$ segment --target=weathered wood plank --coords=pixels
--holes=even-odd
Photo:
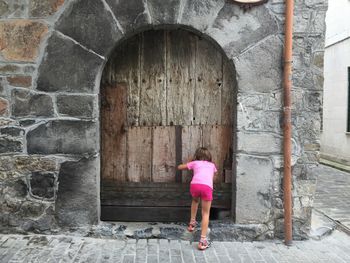
[[[182,149],[183,163],[186,163],[191,157],[192,159],[194,154],[196,150],[196,149],[202,146],[202,130],[201,126],[197,125],[193,126],[183,126],[182,133]],[[190,182],[192,178],[192,171],[188,171],[184,170],[182,173],[183,176],[182,179],[183,182]]]
[[[101,220],[112,221],[121,221],[152,222],[187,222],[190,215],[190,208],[188,207],[133,207],[107,206],[101,206]]]
[[[149,31],[143,34],[143,38],[141,52],[141,83],[140,106],[140,125],[147,126],[160,126],[166,124],[166,78],[165,69],[166,65],[165,62],[166,58],[165,54],[165,31]]]
[[[195,70],[196,40],[197,38],[193,33],[180,30],[174,30],[167,33],[167,110],[167,125],[191,125],[193,121],[193,111],[195,84]]]
[[[113,178],[113,180],[120,182],[125,181],[126,165],[126,130],[127,98],[127,85],[124,83],[118,83],[117,85],[104,87],[101,91],[102,106],[101,113],[101,123],[102,127],[101,132],[102,162],[102,178]]]
[[[140,49],[141,43],[140,39],[142,38],[138,35],[128,40],[126,46],[125,51],[128,55],[126,63],[128,69],[126,78],[128,79],[129,86],[128,93],[128,109],[127,116],[128,126],[139,126],[140,104],[140,94],[141,90],[140,87],[141,83],[140,76]]]
[[[173,183],[171,182],[167,183],[151,182],[135,182],[117,183],[113,181],[109,180],[104,180],[102,183],[102,187],[104,190],[111,191],[127,192],[128,191],[140,192],[145,191],[154,191],[158,189],[158,191],[184,191],[182,192],[188,191],[188,184]],[[224,183],[214,184],[215,191],[230,191],[232,185]]]
[[[158,195],[160,194],[154,195],[151,199],[146,196],[135,196],[131,193],[128,195],[123,194],[115,196],[106,197],[100,201],[102,205],[125,206],[130,206],[143,207],[141,206],[150,207],[189,207],[191,204],[191,196],[189,192],[187,192],[185,198],[178,195],[175,195],[171,193],[164,193],[164,195]],[[212,207],[219,208],[225,208],[229,209],[231,201],[231,194],[227,194],[224,200],[221,196],[221,200],[217,199],[217,196],[213,196],[213,200]],[[164,197],[169,197],[165,200]],[[171,197],[172,199],[168,198]]]
[[[232,172],[233,172],[232,169],[226,168],[224,166],[224,182],[227,183],[232,183],[232,175],[233,177]],[[231,164],[232,166],[232,163]]]
[[[152,172],[152,182],[175,182],[176,168],[176,159],[175,130],[175,126],[159,126],[153,128],[153,149]]]
[[[128,107],[127,120],[128,126],[137,126],[139,119],[139,108],[140,86],[140,53],[141,37],[140,35],[136,35],[120,45],[113,53],[112,57],[111,57],[106,65],[102,78],[102,83],[106,83],[109,85],[113,85],[116,83],[124,82],[128,84]]]
[[[233,108],[236,104],[234,100],[234,96],[236,85],[236,81],[234,75],[233,69],[227,60],[223,60],[223,79],[221,93],[221,125],[232,125],[233,123]]]
[[[191,197],[189,191],[189,186],[187,183],[185,188],[180,184],[175,183],[170,188],[169,184],[158,184],[158,188],[152,187],[148,187],[143,183],[139,183],[139,187],[135,187],[132,185],[117,186],[118,191],[108,188],[103,190],[101,194],[101,204],[104,205],[137,206],[156,206],[160,207],[167,206],[189,206],[191,202]],[[213,202],[213,207],[220,208],[230,208],[231,198],[231,184],[222,184],[220,185],[214,185]]]
[[[151,166],[152,162],[152,127],[129,127],[127,135],[127,181],[132,182],[148,182],[151,180],[152,168]]]
[[[221,95],[222,73],[222,55],[219,50],[213,47],[212,43],[204,39],[199,39],[197,43],[196,71],[197,75],[196,81],[194,111],[194,124],[220,124],[221,120]]]
[[[224,175],[224,167],[227,168],[227,161],[232,153],[232,128],[229,126],[208,125],[203,127],[203,146],[208,148],[208,150],[212,153],[213,161],[216,165],[218,171],[217,176],[214,177],[214,183],[225,182]]]

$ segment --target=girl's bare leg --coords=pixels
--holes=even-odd
[[[202,211],[202,216],[201,233],[201,237],[206,237],[208,228],[209,221],[209,217],[211,205],[212,201],[207,201],[203,200],[201,201]]]
[[[194,198],[192,199],[191,208],[191,222],[192,222],[196,221],[196,217],[199,203],[199,198]]]

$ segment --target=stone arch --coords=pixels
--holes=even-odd
[[[99,166],[96,156],[99,150],[98,100],[100,77],[107,59],[115,46],[124,39],[148,28],[165,27],[169,25],[190,28],[216,43],[236,66],[239,102],[246,101],[253,104],[251,110],[262,110],[256,101],[257,96],[250,100],[251,94],[275,90],[278,96],[280,87],[280,56],[282,49],[282,43],[278,36],[278,25],[266,6],[260,6],[244,14],[240,8],[223,0],[191,1],[132,0],[128,1],[100,0],[75,0],[65,4],[65,9],[55,24],[48,40],[46,50],[38,69],[37,84],[35,90],[41,93],[47,93],[54,98],[56,112],[52,118],[27,134],[28,154],[62,154],[70,156],[90,156],[89,160]],[[265,155],[271,153],[276,154],[280,152],[279,137],[271,134],[270,127],[253,127],[254,131],[262,132],[258,136],[243,132],[253,123],[245,122],[244,117],[238,121],[238,159],[243,163],[248,162],[251,157],[259,166],[261,163],[260,159],[245,155],[250,154]],[[237,189],[243,193],[238,209],[237,223],[260,223],[269,221],[270,206],[260,205],[260,196],[245,198],[252,191],[249,178],[237,176]],[[94,223],[99,220],[95,210],[99,208],[98,199],[98,171],[85,171],[79,176],[88,176],[87,186],[95,192],[88,201],[91,212],[87,223]],[[271,141],[271,147],[267,149],[246,145],[247,141],[252,139],[258,141],[262,139]],[[266,171],[264,179],[268,185],[272,175],[272,164],[270,158],[263,158]],[[73,213],[80,213],[76,209],[80,204],[61,206],[61,209]],[[266,84],[263,80],[265,74],[274,74],[275,80]],[[238,171],[244,175],[246,167],[238,165]],[[253,204],[252,215],[245,210]],[[266,187],[252,190],[260,192],[267,191]],[[268,122],[269,116],[261,115]],[[62,221],[68,223],[70,219],[68,217]],[[71,137],[63,136],[68,131]],[[58,203],[63,202],[58,195]],[[262,57],[268,58],[263,62]],[[261,96],[262,101],[267,97]]]

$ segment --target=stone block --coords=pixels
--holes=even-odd
[[[316,180],[300,180],[298,177],[298,180],[294,180],[293,185],[296,196],[302,197],[305,196],[313,196],[316,190]]]
[[[81,226],[87,224],[95,224],[98,220],[98,213],[97,215],[99,199],[97,188],[98,189],[99,163],[97,159],[91,158],[93,159],[82,159],[77,162],[64,162],[61,166],[58,178],[59,185],[55,207],[55,216],[59,224],[63,226]]]
[[[117,42],[122,36],[112,15],[105,7],[101,0],[78,0],[71,4],[55,25],[55,29],[72,38],[87,48],[90,49],[103,56],[107,55]]]
[[[30,76],[15,76],[11,77],[7,77],[7,79],[8,83],[12,86],[21,87],[30,87],[32,83],[32,77]]]
[[[3,128],[0,128],[0,134],[9,136],[14,137],[16,137],[23,136],[25,132],[24,129],[17,127],[7,127]]]
[[[298,163],[292,167],[292,176],[298,180],[303,180],[302,182],[310,180],[315,182],[318,176],[318,172],[316,168],[317,166],[318,165],[306,164],[302,163]]]
[[[14,169],[13,165],[12,156],[1,156],[0,159],[0,171],[9,171]]]
[[[272,198],[270,194],[271,182],[273,174],[273,166],[272,162],[269,158],[244,155],[237,155],[237,173],[236,212],[236,223],[248,224],[249,223],[262,223],[270,221],[271,212]]]
[[[23,202],[21,206],[20,211],[21,216],[26,217],[31,217],[29,218],[38,217],[40,216],[44,213],[45,209],[45,204],[41,202],[40,202],[27,201]]]
[[[78,93],[83,92],[88,92],[92,93],[94,91],[95,83],[95,79],[99,72],[100,68],[103,64],[103,60],[99,57],[83,48],[69,39],[61,37],[56,33],[54,33],[49,40],[45,56],[39,68],[38,72],[37,89],[43,91],[51,92],[60,91],[74,92]]]
[[[322,108],[322,96],[323,92],[313,91],[309,91],[311,92],[305,92],[303,97],[305,108],[312,111],[317,112],[321,112]]]
[[[29,11],[30,17],[41,18],[43,18],[52,15],[56,12],[57,12],[59,8],[63,5],[65,0],[31,0],[29,6]]]
[[[0,116],[6,116],[8,112],[8,108],[9,104],[7,100],[3,98],[0,98]]]
[[[32,197],[40,199],[53,199],[55,196],[55,190],[56,186],[55,179],[55,174],[51,173],[35,172],[33,172],[30,176],[28,180],[29,182],[29,192]]]
[[[185,1],[185,5],[183,8],[183,13],[179,22],[181,24],[187,25],[192,27],[200,31],[204,31],[212,25],[218,14],[225,4],[225,0],[207,0],[199,1]]]
[[[0,52],[5,59],[9,61],[35,62],[39,52],[40,45],[43,39],[48,31],[48,27],[44,23],[37,21],[26,20],[22,20],[2,21],[0,23]]]
[[[318,68],[318,69],[322,71],[324,67],[324,52],[314,52],[313,54],[312,65],[313,65]]]
[[[152,25],[153,24],[158,24],[163,25],[172,24],[176,24],[179,14],[180,0],[170,0],[166,1],[160,0],[147,0],[147,4],[149,12],[151,16]]]
[[[7,96],[6,88],[5,87],[7,86],[5,82],[4,84],[4,78],[0,77],[0,96],[8,97]]]
[[[296,11],[294,14],[294,21],[293,32],[295,33],[299,33],[308,32],[312,14],[310,9],[299,9],[297,13]]]
[[[45,214],[33,223],[33,230],[44,231],[50,230],[56,227],[57,227],[56,222],[56,221],[53,215],[49,215]]]
[[[7,74],[16,73],[20,72],[21,68],[19,66],[11,64],[4,64],[6,65],[1,65],[0,68],[0,74]]]
[[[24,156],[22,156],[18,156],[14,157],[13,156],[11,160],[15,163],[14,164],[15,169],[24,172],[37,172],[41,171],[44,172],[49,171],[53,172],[58,170],[55,159],[47,157],[29,156],[22,155]]]
[[[310,225],[311,213],[310,215],[310,219],[308,220],[300,220],[296,218],[292,219],[293,230],[292,237],[293,235],[293,240],[303,240],[309,238],[308,234],[310,229]],[[279,239],[284,239],[284,220],[285,219],[281,218],[277,220],[276,219],[275,232],[275,237]]]
[[[94,109],[94,100],[98,98],[96,98],[92,96],[88,96],[76,95],[72,96],[66,95],[58,95],[56,100],[58,111],[58,113],[64,115],[72,117],[91,118],[93,117]]]
[[[150,16],[145,5],[147,3],[143,0],[116,1],[114,0],[106,0],[106,1],[110,7],[125,33],[131,32],[138,28],[144,27],[146,25],[150,24]]]
[[[38,94],[25,90],[16,90],[16,89],[12,91],[12,99],[13,103],[12,108],[12,115],[16,117],[51,117],[54,115],[53,104],[51,97],[47,95],[43,94]]]
[[[321,127],[321,117],[319,113],[319,112],[314,113],[312,112],[308,112],[304,111],[302,116],[297,116],[297,117],[294,124],[293,122],[293,128],[294,132],[297,136],[300,143],[302,147],[304,144],[315,143],[319,140],[320,131]]]
[[[237,94],[238,98],[237,98],[239,105],[240,108],[250,107],[256,110],[262,110],[266,109],[268,98],[268,94]]]
[[[284,1],[281,1],[279,2],[270,3],[272,4],[269,7],[269,8],[273,13],[281,15],[283,15],[284,17],[285,13],[285,5]]]
[[[319,163],[320,157],[320,152],[316,151],[305,151],[301,154],[300,158],[302,162],[309,164],[315,164]]]
[[[36,121],[32,119],[27,119],[23,120],[20,120],[19,122],[20,126],[25,127],[27,127],[32,125],[36,123]]]
[[[2,191],[2,193],[5,199],[7,198],[8,202],[4,202],[7,204],[8,208],[13,208],[14,210],[13,211],[18,209],[18,204],[22,203],[22,201],[26,198],[28,191],[28,190],[27,186],[23,180],[19,179],[16,180],[5,182]]]
[[[305,4],[308,8],[309,7],[313,8],[319,6],[326,7],[327,5],[327,1],[329,0],[305,0]]]
[[[47,172],[55,173],[58,169],[54,158],[42,157],[33,156],[19,155],[15,156],[11,155],[12,156],[0,156],[0,179],[4,179],[4,180],[17,178],[20,177],[24,177],[34,172],[38,172],[49,173]]]
[[[238,132],[237,137],[238,146],[237,147],[238,151],[247,153],[272,154],[274,153],[279,154],[282,152],[282,136],[278,136],[267,133],[256,133]]]
[[[269,92],[280,89],[282,84],[282,64],[281,62],[283,47],[282,41],[276,36],[272,36],[245,52],[240,56],[234,59],[237,72],[237,79],[239,92]],[[253,73],[255,77],[251,77]]]
[[[25,2],[22,0],[0,0],[0,17],[3,18],[15,18],[24,17],[26,13],[25,14],[26,10]]]
[[[244,107],[243,110],[238,108],[237,117],[237,129],[240,131],[249,131],[272,132],[278,134],[282,132],[282,123],[283,119],[282,112],[276,111],[270,111],[256,110],[249,107]]]
[[[7,153],[22,152],[23,146],[21,141],[14,140],[9,138],[1,137],[0,138],[0,153]]]
[[[274,18],[266,7],[262,5],[251,9],[249,12],[244,12],[243,9],[230,3],[226,3],[219,13],[212,26],[206,32],[222,46],[229,58],[237,56],[244,50],[255,45],[261,40],[267,37],[267,36],[276,34],[278,30],[276,22]],[[263,61],[261,56],[257,56],[258,59]],[[272,45],[269,45],[267,49],[271,49]],[[277,48],[281,46],[277,42]]]
[[[326,26],[326,20],[325,22],[326,12],[328,10],[313,10],[312,18],[310,22],[309,32],[314,33],[324,34]]]
[[[0,127],[8,126],[12,125],[16,125],[17,124],[15,120],[7,118],[1,118],[0,116]]]
[[[292,89],[292,112],[296,113],[297,112],[304,108],[304,102],[305,90],[301,89],[297,88],[299,89]],[[283,105],[282,102],[281,100],[281,105]]]
[[[97,123],[86,121],[62,120],[54,120],[40,125],[27,133],[27,149],[29,154],[90,154],[98,152],[98,127]]]
[[[294,86],[302,88],[303,90],[311,89],[323,90],[319,88],[323,88],[323,84],[319,86],[319,85],[315,83],[319,83],[319,80],[311,68],[305,68],[301,67],[300,69],[296,69],[293,73],[292,81]]]

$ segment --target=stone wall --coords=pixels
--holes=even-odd
[[[283,202],[281,185],[283,176],[282,137],[282,67],[284,8],[284,0],[271,0],[266,4],[244,12],[238,6],[227,3],[223,0],[176,0],[170,1],[148,0],[119,1],[111,0],[76,0],[72,1],[56,0],[0,0],[0,190],[1,230],[6,231],[53,231],[66,226],[94,225],[99,223],[99,178],[100,174],[99,141],[99,82],[105,63],[112,51],[118,43],[136,33],[153,27],[180,26],[202,35],[219,46],[235,66],[238,86],[237,97],[237,148],[234,162],[237,166],[235,219],[237,224],[251,225],[253,229],[263,229],[271,237],[281,237],[283,230]],[[314,190],[317,176],[312,172],[318,161],[323,78],[324,20],[328,0],[297,0],[295,4],[293,95],[293,215],[295,238],[302,238],[309,227]]]

